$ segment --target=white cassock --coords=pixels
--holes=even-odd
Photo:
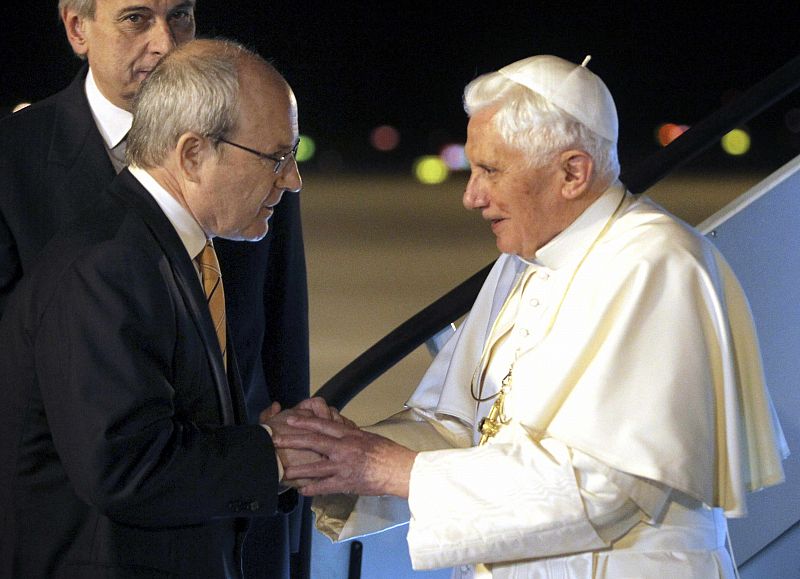
[[[745,515],[745,492],[781,483],[786,445],[764,384],[759,351],[748,303],[728,264],[706,239],[645,198],[634,198],[617,183],[528,262],[511,255],[500,256],[466,320],[437,356],[402,413],[369,428],[420,452],[412,469],[408,502],[388,497],[320,497],[314,503],[318,529],[339,541],[410,521],[408,544],[414,569],[455,566],[454,575],[468,577],[485,566],[494,578],[733,577],[733,566],[725,545],[727,516]],[[510,422],[484,445],[477,446],[477,425],[493,402],[477,403],[473,396],[482,385],[482,397],[494,394],[511,367],[514,373],[503,409]]]

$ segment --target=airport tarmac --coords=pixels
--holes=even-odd
[[[432,186],[418,183],[410,176],[358,176],[338,174],[309,173],[305,176],[302,206],[309,283],[312,392],[392,329],[498,257],[493,234],[478,214],[465,210],[460,201],[467,179],[467,173],[453,174],[444,184]],[[646,193],[682,219],[696,225],[765,177],[767,173],[730,176],[674,174]],[[371,423],[400,410],[432,359],[422,346],[357,396],[343,411],[360,425]]]

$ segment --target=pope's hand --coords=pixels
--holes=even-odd
[[[288,435],[304,436],[308,432],[288,424],[288,418],[293,417],[311,417],[339,424],[349,428],[357,428],[353,422],[340,414],[335,408],[331,407],[320,397],[314,397],[303,401],[290,410],[282,410],[280,405],[277,401],[260,413],[259,422],[268,426],[272,434],[273,444],[276,437]],[[295,466],[312,462],[318,461],[321,457],[313,451],[301,449],[278,448],[276,444],[278,456],[284,469],[283,483],[292,486],[298,486],[310,482],[305,480],[289,480],[285,473],[289,469]]]
[[[306,414],[287,417],[287,425],[305,432],[289,432],[274,437],[274,443],[278,449],[312,453],[320,458],[316,460],[298,463],[286,468],[285,477],[288,483],[298,487],[301,494],[309,496],[314,495],[340,493],[364,495],[393,495],[407,498],[410,473],[417,453],[381,436],[354,428],[348,424],[335,422]]]

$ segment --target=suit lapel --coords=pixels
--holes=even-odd
[[[162,248],[173,272],[180,292],[196,325],[211,365],[220,403],[220,407],[224,424],[235,424],[240,413],[238,402],[242,397],[231,393],[240,385],[232,382],[230,387],[206,300],[193,265],[180,239],[169,221],[153,198],[131,174],[126,168],[111,185],[111,192],[121,199],[124,204],[133,208],[147,225]],[[238,375],[233,368],[230,374],[235,380]]]
[[[90,191],[101,190],[112,180],[115,174],[104,143],[95,123],[86,97],[84,85],[88,67],[84,66],[74,80],[60,95],[57,105],[52,138],[48,153],[48,165],[54,176],[58,175],[58,182],[63,183],[66,191],[86,190]]]
[[[229,328],[227,340],[228,363],[227,374],[230,394],[232,399],[233,409],[236,420],[236,424],[246,424],[248,420],[244,396],[243,384],[239,370],[236,352],[233,342],[232,333]]]

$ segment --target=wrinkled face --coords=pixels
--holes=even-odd
[[[270,160],[263,160],[251,152],[220,142],[218,154],[203,168],[202,186],[199,193],[187,199],[192,211],[209,236],[216,236],[228,239],[256,241],[264,237],[268,230],[268,221],[285,191],[300,192],[302,181],[294,157],[288,157],[278,174],[274,172],[275,163]],[[297,105],[293,94],[287,85],[264,82],[248,82],[242,87],[239,130],[224,138],[238,144],[279,157],[288,153],[298,139]]]
[[[140,84],[162,57],[174,47],[192,39],[195,33],[194,6],[196,0],[96,0],[95,18],[83,18],[68,10],[62,15],[70,43],[75,53],[87,57],[98,87],[105,97],[119,107],[130,110],[133,97]]]
[[[471,176],[463,196],[463,203],[466,208],[479,210],[485,220],[489,221],[496,238],[497,247],[501,252],[514,254],[531,259],[539,249],[569,225],[564,199],[561,194],[563,175],[556,160],[540,168],[530,168],[528,160],[523,152],[506,144],[491,121],[496,109],[489,107],[474,114],[468,123],[468,134],[465,151],[471,165]]]

